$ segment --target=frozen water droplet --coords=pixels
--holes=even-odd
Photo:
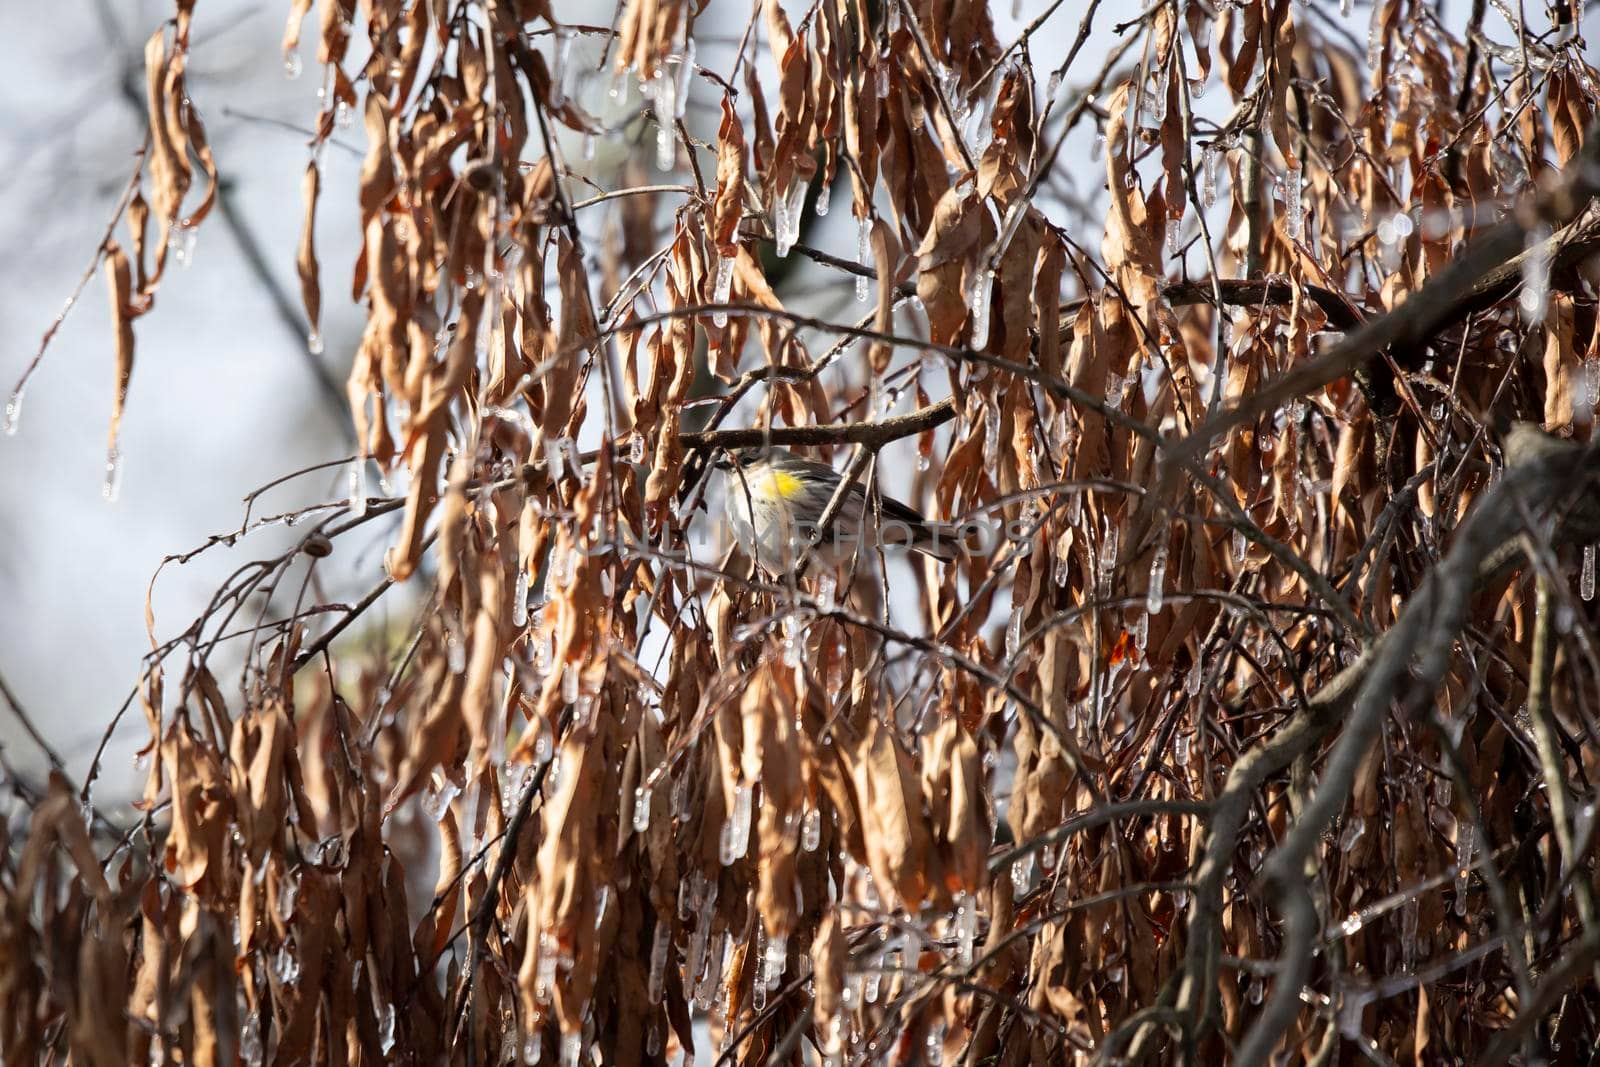
[[[650,825],[652,792],[649,788],[642,786],[636,789],[633,797],[632,828],[637,833],[643,833],[647,831]]]
[[[812,852],[820,846],[822,830],[822,817],[819,809],[808,807],[801,818],[801,846],[803,851]]]
[[[307,341],[307,346],[308,352],[312,355],[322,355],[325,347],[322,336],[318,330],[314,328],[308,332]]]
[[[303,68],[303,63],[297,51],[289,50],[283,54],[283,69],[286,79],[293,80],[300,78]]]
[[[350,464],[347,475],[348,487],[348,508],[351,514],[358,517],[366,514],[368,506],[366,479],[366,459],[358,455]]]
[[[1596,588],[1596,564],[1597,546],[1593,542],[1584,546],[1582,550],[1582,558],[1579,588],[1581,599],[1587,602],[1594,600]]]
[[[5,407],[3,429],[6,436],[14,436],[17,432],[25,393],[24,388],[19,386],[10,394]]]
[[[970,317],[971,331],[970,344],[973,349],[980,350],[987,346],[990,329],[990,316],[996,272],[991,268],[980,272],[975,272],[969,283],[967,295],[967,304]]]
[[[122,459],[119,448],[114,442],[108,449],[104,467],[104,475],[102,487],[102,496],[108,503],[115,503],[119,497],[122,472]]]

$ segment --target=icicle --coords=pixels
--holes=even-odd
[[[1101,584],[1109,584],[1118,562],[1118,547],[1119,528],[1107,521],[1103,524],[1099,564],[1100,578]]]
[[[539,1064],[542,1054],[542,1034],[537,1028],[525,1035],[521,1051],[523,1064],[534,1065]]]
[[[1261,979],[1258,977],[1252,979],[1247,988],[1247,998],[1250,1004],[1255,1005],[1259,1005],[1263,1002],[1264,996],[1264,985]]]
[[[1191,697],[1199,694],[1203,678],[1202,664],[1198,661],[1192,664],[1186,676],[1185,685],[1185,692]]]
[[[1202,176],[1200,192],[1201,202],[1206,209],[1212,208],[1216,201],[1217,170],[1224,151],[1219,145],[1213,144],[1204,149],[1202,156]]]
[[[1181,768],[1185,768],[1189,765],[1191,745],[1190,736],[1180,730],[1173,736],[1173,757],[1175,765]]]
[[[1232,553],[1235,563],[1242,564],[1245,559],[1247,551],[1247,540],[1242,530],[1234,530],[1232,537]]]
[[[1551,265],[1548,240],[1551,232],[1547,226],[1541,225],[1529,230],[1525,243],[1526,252],[1522,267],[1522,278],[1523,284],[1519,297],[1519,304],[1524,320],[1530,324],[1541,323],[1545,320],[1549,302],[1549,284]]]
[[[536,999],[540,1004],[548,1003],[552,995],[558,959],[558,947],[555,937],[547,932],[542,932],[539,937],[539,953],[536,966],[534,993]]]
[[[975,274],[969,285],[967,296],[967,304],[971,320],[971,331],[970,344],[973,349],[980,350],[987,345],[990,329],[990,315],[996,272],[992,267],[980,273]]]
[[[808,852],[814,852],[819,846],[821,841],[822,827],[821,813],[819,809],[808,807],[802,817],[800,841],[802,850]]]
[[[300,974],[300,963],[288,943],[280,946],[274,958],[273,965],[274,976],[281,985],[291,986],[296,983]]]
[[[1341,851],[1349,852],[1365,833],[1366,829],[1364,821],[1360,816],[1354,816],[1347,820],[1339,840],[1338,846]]]
[[[1017,896],[1026,893],[1031,883],[1034,858],[1033,853],[1029,852],[1015,860],[1011,868],[1011,874],[1013,889]]]
[[[747,853],[752,810],[751,787],[741,784],[735,788],[734,808],[722,827],[719,845],[719,858],[723,867],[731,864]]]
[[[991,470],[997,469],[999,464],[999,448],[1000,440],[998,411],[991,410],[985,418],[983,449],[983,457],[985,465]]]
[[[247,1067],[261,1067],[264,1056],[264,1048],[258,1018],[255,1012],[251,1012],[246,1015],[241,1028],[239,1048],[240,1061]]]
[[[1005,633],[1005,653],[1007,660],[1015,659],[1021,643],[1023,623],[1023,610],[1021,605],[1014,605],[1011,611]]]
[[[695,69],[696,43],[692,38],[686,41],[685,49],[679,61],[677,79],[675,87],[675,117],[681,119],[685,116],[692,85],[692,77]]]
[[[737,256],[720,256],[712,296],[712,303],[721,305],[729,303],[733,274]],[[713,313],[713,323],[718,327],[727,326],[728,314],[724,309]]]
[[[958,896],[955,922],[957,942],[957,961],[961,968],[968,969],[972,966],[978,927],[978,919],[975,899],[969,894],[963,893]]]
[[[286,50],[283,55],[283,68],[285,79],[294,80],[299,78],[303,69],[302,61],[297,51],[291,50]]]
[[[586,131],[583,136],[581,142],[581,152],[583,160],[587,162],[591,161],[595,158],[597,146],[597,139],[595,133]]]
[[[7,401],[5,408],[3,429],[6,436],[14,436],[17,432],[25,393],[24,388],[19,386],[12,392]]]
[[[514,627],[520,630],[526,626],[528,619],[528,608],[527,601],[529,589],[529,577],[526,565],[519,561],[512,602],[512,622]]]
[[[776,991],[787,968],[787,936],[780,934],[768,938],[764,956],[765,982],[768,989]]]
[[[1593,542],[1584,546],[1582,553],[1582,561],[1580,581],[1580,598],[1586,602],[1594,600],[1596,587],[1596,560],[1597,546]]]
[[[826,217],[831,206],[831,186],[825,183],[819,192],[814,205],[814,213],[819,218]]]
[[[615,71],[607,94],[610,99],[620,106],[626,105],[633,67],[629,66]]]
[[[1180,244],[1182,225],[1181,217],[1168,219],[1165,231],[1165,248],[1169,256],[1174,256],[1178,253]]]
[[[1297,241],[1301,239],[1303,232],[1304,215],[1302,199],[1302,170],[1299,166],[1289,168],[1284,178],[1284,212],[1285,234],[1290,240]]]
[[[870,266],[871,252],[870,246],[871,232],[871,218],[858,219],[857,263],[864,267]],[[868,300],[871,278],[865,275],[857,275],[855,281],[855,295],[859,303]]]
[[[926,1037],[924,1062],[929,1067],[941,1067],[947,1024],[941,1020],[931,1026]]]
[[[350,464],[347,477],[349,491],[348,508],[351,515],[358,517],[366,514],[368,506],[366,479],[366,458],[358,455]]]
[[[179,225],[170,235],[168,245],[177,264],[186,269],[192,265],[197,236],[196,227],[187,225]],[[311,354],[320,354],[319,348]]]
[[[773,205],[776,214],[774,239],[778,258],[785,258],[798,240],[804,200],[808,186],[807,181],[795,178],[787,196]]]
[[[393,1049],[396,1042],[396,1025],[397,1021],[395,1008],[392,1003],[385,1003],[379,1015],[379,1039],[381,1052],[386,1055]]]
[[[584,1048],[584,1040],[582,1034],[569,1034],[563,1036],[561,1044],[560,1059],[561,1067],[579,1067]]]
[[[1454,912],[1458,917],[1466,914],[1466,898],[1477,845],[1476,827],[1464,822],[1458,824],[1457,837],[1457,856],[1459,863],[1455,891]]]
[[[669,924],[658,919],[652,945],[648,983],[648,995],[650,1004],[660,1004],[664,995],[664,986],[671,932]]]
[[[565,27],[556,29],[556,49],[550,74],[554,88],[551,94],[551,107],[558,110],[563,108],[570,96],[576,68],[571,60],[574,38],[573,32]]]
[[[634,792],[632,816],[631,822],[634,832],[643,834],[650,826],[652,791],[644,786],[640,786]]]
[[[436,820],[442,819],[461,790],[450,778],[444,778],[431,784],[423,794],[422,805],[425,812]]]
[[[299,889],[299,875],[285,875],[279,882],[276,904],[277,915],[281,921],[287,924],[292,917]]]
[[[663,172],[670,172],[676,168],[676,149],[675,126],[677,111],[676,98],[676,82],[666,77],[664,71],[658,70],[653,80],[651,96],[654,116],[657,124],[656,142],[657,152],[657,169]]]
[[[1152,72],[1150,84],[1142,95],[1141,104],[1141,113],[1142,125],[1149,127],[1159,127],[1165,122],[1167,102],[1167,73],[1165,67],[1158,67]]]
[[[340,129],[349,129],[353,122],[353,115],[350,103],[340,98],[335,104],[334,119],[336,127]]]
[[[1113,410],[1121,411],[1125,386],[1125,379],[1116,373],[1108,371],[1106,377],[1105,402]]]
[[[1167,542],[1163,541],[1158,544],[1152,560],[1146,604],[1147,612],[1152,615],[1159,614],[1164,607],[1164,582],[1169,549]]]
[[[565,451],[560,437],[547,437],[544,442],[545,458],[551,481],[558,482],[565,476]]]
[[[102,496],[107,502],[115,503],[119,497],[122,467],[120,450],[114,442],[108,449],[104,469],[104,475],[102,487]]]

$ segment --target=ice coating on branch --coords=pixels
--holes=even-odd
[[[871,234],[871,218],[862,218],[857,220],[858,229],[857,242],[857,263],[864,267],[870,266],[871,256],[870,242]],[[871,279],[866,275],[857,275],[855,279],[855,297],[858,302],[865,302],[868,298]]]

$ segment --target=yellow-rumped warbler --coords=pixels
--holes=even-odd
[[[766,571],[776,574],[797,564],[818,532],[818,524],[843,477],[827,464],[801,458],[777,447],[721,453],[714,465],[724,473],[725,513],[736,540]],[[876,541],[883,546],[900,545],[944,561],[954,560],[961,549],[960,533],[956,527],[927,520],[911,507],[883,495],[880,511],[870,513],[877,520]],[[851,488],[829,530],[817,544],[820,551],[835,558],[852,554],[863,535],[863,515],[868,512],[864,487],[859,479]]]

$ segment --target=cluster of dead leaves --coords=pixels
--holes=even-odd
[[[746,55],[737,86],[689,72],[696,93],[719,92],[713,170],[669,216],[630,160],[598,249],[578,226],[566,164],[545,155],[553,126],[623,142],[664,117],[651,107],[608,132],[595,101],[613,76],[658,83],[679,73],[700,12],[691,4],[628,0],[611,36],[558,25],[545,3],[326,2],[319,7],[320,142],[352,107],[366,132],[350,296],[368,311],[347,386],[362,455],[408,487],[384,568],[421,604],[401,655],[315,643],[319,616],[283,629],[230,693],[201,642],[172,693],[157,662],[140,686],[151,737],[142,824],[102,849],[66,780],[53,780],[5,856],[0,906],[0,1036],[9,1062],[652,1062],[694,1043],[697,1012],[738,1061],[797,1058],[802,1039],[830,1057],[1058,1062],[1105,1046],[1178,975],[1203,806],[1241,755],[1274,733],[1356,648],[1345,616],[1381,633],[1429,569],[1493,468],[1495,422],[1528,417],[1568,436],[1592,431],[1597,342],[1593,268],[1566,254],[1468,308],[1439,336],[1231,432],[1172,480],[1164,444],[1320,354],[1335,333],[1402,304],[1540,180],[1577,158],[1596,109],[1595,73],[1569,47],[1507,77],[1421,11],[1383,0],[1365,60],[1286,0],[1153,8],[1131,24],[1143,56],[1061,109],[1023,50],[1002,50],[985,4],[821,2],[802,13],[767,0],[751,34],[778,74]],[[1397,1061],[1478,1044],[1516,1014],[1507,955],[1472,953],[1492,935],[1486,882],[1453,871],[1486,855],[1535,909],[1552,877],[1551,850],[1515,850],[1546,810],[1516,710],[1526,700],[1532,595],[1509,577],[1481,596],[1461,666],[1438,701],[1471,789],[1454,789],[1438,739],[1396,719],[1363,765],[1348,810],[1321,851],[1329,952],[1287,1041],[1310,1054],[1338,1015]],[[986,514],[1015,531],[994,553],[923,571],[881,617],[867,592],[836,600],[681,561],[702,467],[681,439],[708,381],[756,396],[762,426],[830,425],[879,417],[885,396],[959,400],[948,442],[928,432],[916,488],[942,519]],[[127,214],[133,255],[109,244],[120,403],[132,362],[132,319],[149,307],[174,232],[201,222],[216,172],[184,80],[191,4],[147,48],[151,142]],[[868,251],[867,344],[829,349],[786,306],[770,243],[792,244],[805,198],[844,176]],[[1218,1009],[1198,1055],[1220,1061],[1257,1012],[1280,935],[1258,868],[1291,819],[1288,781],[1260,789],[1225,883]],[[1102,124],[1105,197],[1092,242],[1048,192],[1064,112]],[[306,169],[299,277],[314,326],[326,298],[316,208],[329,189],[315,156]],[[1569,732],[1594,737],[1593,690],[1563,653],[1556,687]],[[1221,124],[1184,123],[1214,62],[1235,109]],[[607,74],[570,93],[573,38],[605,40]],[[1540,966],[1580,932],[1564,899],[1544,916]],[[311,0],[299,0],[284,43],[294,49]],[[1597,1025],[1575,1017],[1554,1024],[1566,1040]],[[205,197],[184,213],[198,171]]]

